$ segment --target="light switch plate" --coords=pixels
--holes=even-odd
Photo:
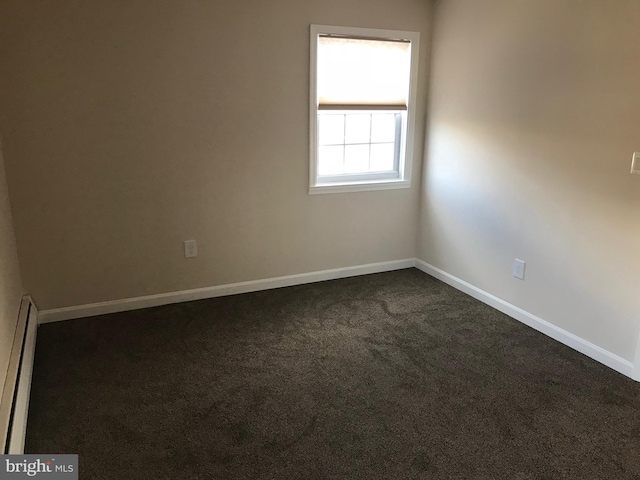
[[[632,159],[631,172],[633,174],[640,174],[640,152],[634,152]]]

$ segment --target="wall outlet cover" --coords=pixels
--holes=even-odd
[[[524,280],[524,274],[526,262],[518,259],[514,259],[513,270],[513,276],[519,279]]]
[[[184,252],[185,258],[188,258],[197,257],[197,245],[196,240],[188,240],[184,242]]]

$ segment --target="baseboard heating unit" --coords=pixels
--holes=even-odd
[[[37,330],[37,308],[29,296],[23,296],[21,304],[14,339],[10,356],[7,374],[0,404],[0,444],[3,454],[23,454],[24,448],[32,371],[34,361]]]

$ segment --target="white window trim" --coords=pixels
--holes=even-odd
[[[414,148],[415,123],[418,76],[419,42],[420,36],[419,32],[414,32],[339,26],[310,25],[310,153],[309,194],[339,193],[410,188]],[[317,87],[317,40],[319,34],[337,34],[375,38],[402,39],[411,41],[411,63],[410,80],[407,109],[405,141],[401,155],[399,167],[399,178],[382,180],[352,181],[348,183],[317,183],[317,116],[318,112]]]

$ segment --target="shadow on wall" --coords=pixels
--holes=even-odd
[[[634,253],[640,241],[637,207],[640,203],[640,177],[628,175],[631,152],[640,148],[637,142],[639,99],[637,84],[640,73],[640,30],[634,27],[640,20],[640,3],[634,0],[607,2],[572,0],[538,0],[534,2],[513,2],[504,0],[438,2],[432,53],[429,142],[421,210],[423,222],[418,257],[627,360],[633,360],[639,331],[637,287],[640,283],[640,261]],[[514,257],[528,261],[524,283],[510,275]]]
[[[610,189],[624,186],[629,178],[617,172],[606,179],[599,175],[576,173],[570,152],[574,147],[572,138],[559,142],[539,134],[515,133],[506,127],[459,123],[432,123],[429,158],[425,166],[425,197],[423,201],[423,236],[421,245],[428,245],[422,258],[442,269],[628,360],[633,360],[638,331],[633,305],[637,303],[631,283],[621,282],[621,278],[637,276],[627,254],[637,246],[638,236],[625,235],[629,222],[634,216],[631,202],[623,196],[612,195]],[[528,261],[525,284],[511,277],[511,265],[515,257]],[[611,154],[596,139],[585,145],[584,138],[581,145],[586,157]],[[615,339],[610,332],[619,332]],[[601,181],[609,188],[601,188]]]

